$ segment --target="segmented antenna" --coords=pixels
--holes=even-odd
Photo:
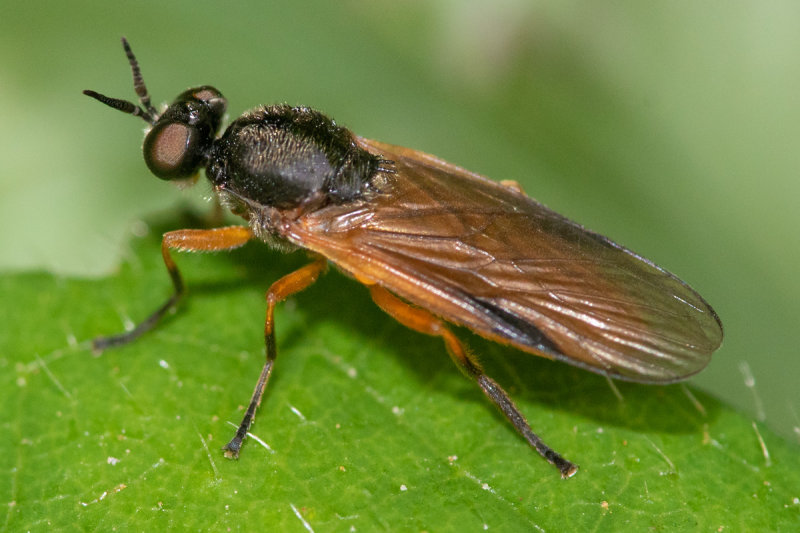
[[[140,103],[151,116],[157,116],[158,114],[156,110],[151,104],[149,95],[140,70],[138,63],[126,38],[123,36],[121,39],[125,52],[132,70],[134,87],[136,93],[139,97]]]
[[[83,94],[89,96],[114,109],[143,118],[147,122],[152,125],[156,122],[151,115],[135,104],[129,101],[121,99],[111,98],[91,90],[84,90]]]
[[[127,100],[108,97],[104,95],[91,90],[84,90],[83,94],[89,96],[114,109],[140,117],[151,125],[155,123],[158,113],[156,109],[152,106],[148,92],[143,80],[138,63],[125,37],[122,37],[121,40],[133,74],[134,89],[139,97],[141,107]]]

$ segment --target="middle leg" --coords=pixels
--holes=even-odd
[[[321,273],[325,270],[327,263],[324,257],[318,257],[311,263],[281,278],[271,285],[266,294],[267,307],[264,330],[264,335],[266,350],[266,361],[259,377],[248,407],[233,439],[223,447],[226,457],[233,458],[238,458],[242,443],[254,420],[256,410],[260,404],[265,388],[272,370],[277,353],[274,331],[274,310],[276,305],[290,296],[305,289],[316,281]]]

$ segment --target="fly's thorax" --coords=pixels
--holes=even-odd
[[[211,148],[207,168],[208,178],[219,191],[229,191],[250,211],[261,206],[290,211],[299,208],[315,208],[332,203],[344,203],[359,198],[369,186],[370,181],[380,168],[382,159],[357,146],[352,133],[324,115],[308,108],[277,105],[257,109],[244,115],[232,123]]]
[[[291,242],[286,236],[288,226],[297,215],[298,208],[289,211],[259,204],[238,195],[229,189],[215,186],[215,192],[221,205],[229,210],[234,214],[245,219],[256,237],[274,249],[284,252],[292,251],[298,248],[298,244]]]

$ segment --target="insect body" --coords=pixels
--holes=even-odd
[[[152,126],[143,143],[144,158],[151,171],[162,180],[182,180],[194,176],[202,166],[222,204],[249,224],[205,230],[176,230],[163,235],[162,254],[175,289],[168,301],[130,332],[94,340],[98,350],[131,341],[154,327],[161,317],[176,306],[184,293],[183,280],[169,252],[231,250],[255,238],[283,249],[304,248],[316,258],[309,264],[273,283],[268,291],[265,325],[266,360],[247,411],[234,437],[224,448],[228,456],[237,457],[275,362],[274,310],[277,303],[314,283],[329,262],[368,287],[376,304],[408,328],[442,338],[452,359],[469,378],[473,379],[531,445],[568,478],[578,467],[551,449],[536,435],[506,392],[490,378],[445,323],[465,326],[490,339],[614,378],[646,383],[672,383],[702,370],[722,341],[722,326],[715,312],[694,290],[671,274],[625,248],[549,210],[514,187],[502,185],[424,153],[358,137],[320,113],[307,108],[281,105],[258,108],[238,118],[217,138],[226,102],[219,91],[207,85],[185,91],[161,114],[151,104],[135,56],[123,38],[140,104],[83,91],[113,108],[141,117]]]

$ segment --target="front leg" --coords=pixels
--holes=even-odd
[[[93,340],[92,347],[95,352],[101,352],[107,348],[124,345],[134,340],[154,328],[164,315],[175,308],[186,292],[181,275],[171,255],[169,250],[205,252],[231,250],[242,246],[254,236],[249,227],[241,226],[228,227],[202,230],[194,229],[185,229],[168,232],[163,235],[161,249],[164,262],[172,280],[174,291],[166,302],[133,329],[125,333],[104,337],[99,337]]]

